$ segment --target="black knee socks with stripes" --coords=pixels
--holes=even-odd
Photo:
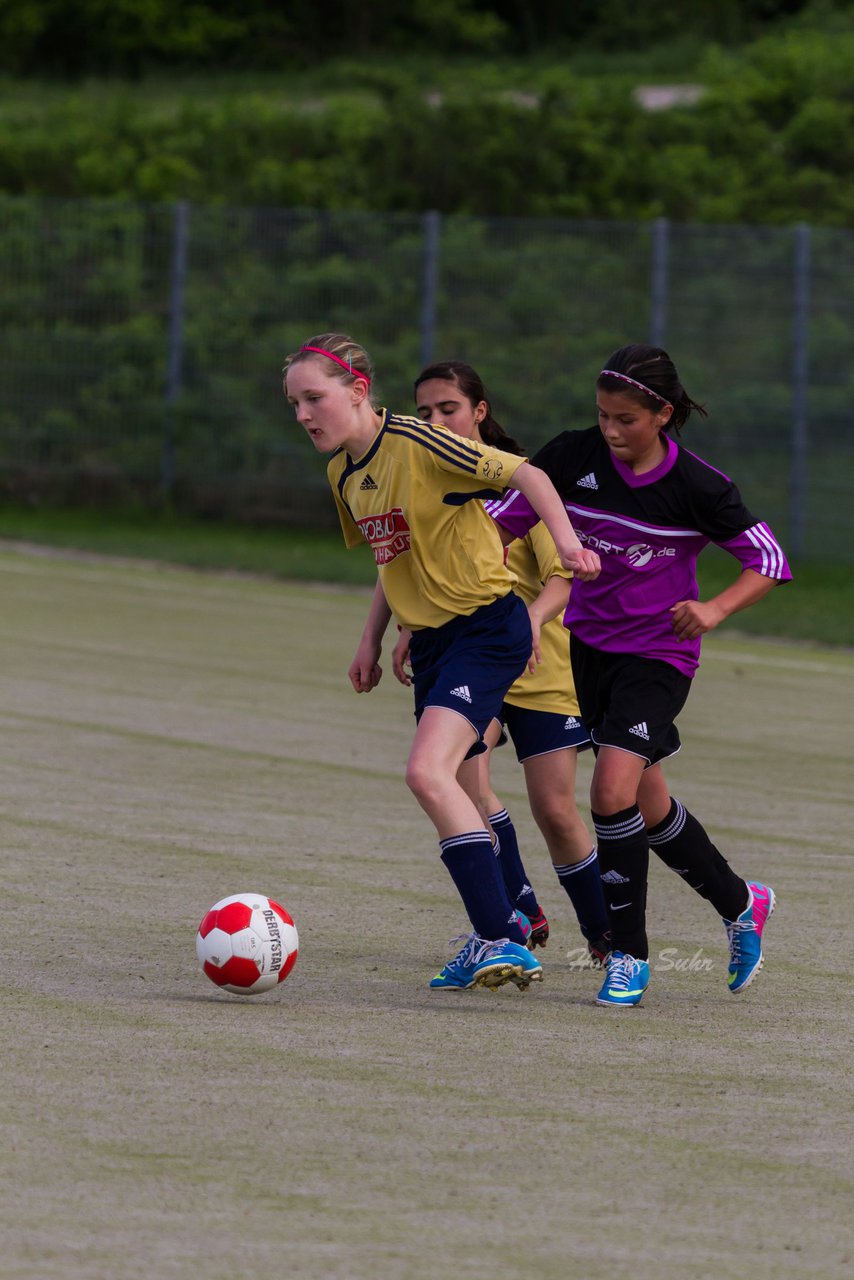
[[[704,828],[679,801],[671,797],[671,807],[666,819],[646,831],[648,843],[665,864],[679,875],[704,898],[710,902],[720,916],[733,921],[745,908],[749,897],[745,881],[736,875],[726,860],[712,843]]]
[[[592,814],[597,839],[600,870],[612,937],[612,948],[639,959],[649,959],[645,916],[649,854],[647,834],[639,808],[636,804],[613,815]]]
[[[640,959],[649,958],[645,914],[650,846],[666,865],[676,872],[725,919],[734,920],[746,907],[749,895],[745,881],[735,873],[711,841],[704,828],[679,801],[671,798],[671,809],[664,821],[649,829],[645,828],[638,806],[634,805],[613,815],[592,814],[597,837],[599,862],[614,948]]]

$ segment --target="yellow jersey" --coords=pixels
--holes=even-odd
[[[504,562],[503,547],[496,526],[483,507],[483,500],[506,488],[525,459],[461,437],[443,427],[383,410],[381,427],[365,455],[355,460],[342,449],[331,456],[327,470],[346,544],[350,549],[365,540],[372,548],[386,599],[399,624],[413,630],[438,627],[458,616],[464,616],[506,594],[515,586],[516,576]]]
[[[569,633],[563,625],[563,612],[546,624],[541,631],[541,660],[533,673],[526,672],[515,681],[505,697],[506,702],[525,709],[579,716],[580,712],[575,692],[569,654]],[[538,596],[548,579],[554,574],[570,579],[572,574],[562,566],[550,533],[542,521],[531,528],[525,538],[515,540],[509,545],[508,564],[518,580],[515,589],[528,606]]]

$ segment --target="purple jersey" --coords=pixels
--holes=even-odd
[[[696,559],[710,541],[727,550],[746,568],[781,582],[792,579],[786,559],[770,528],[750,513],[733,481],[663,434],[668,454],[655,469],[639,476],[612,455],[598,426],[584,431],[566,431],[544,446],[531,462],[548,473],[563,501],[581,543],[599,554],[603,570],[595,581],[574,581],[564,623],[584,643],[607,652],[635,654],[665,661],[692,677],[699,663],[700,640],[679,640],[673,632],[670,608],[682,600],[697,599]],[[501,498],[486,502],[491,516],[519,538],[540,519],[518,490],[510,490]]]

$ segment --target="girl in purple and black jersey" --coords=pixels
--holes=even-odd
[[[743,992],[762,967],[761,933],[776,900],[772,889],[737,877],[700,824],[669,791],[659,763],[681,748],[675,721],[686,700],[699,659],[701,637],[733,613],[759,601],[777,583],[791,579],[786,559],[770,528],[750,513],[733,482],[673,440],[692,412],[706,413],[688,396],[666,351],[634,344],[614,351],[597,379],[598,427],[561,433],[532,460],[549,475],[562,498],[582,544],[599,554],[602,568],[598,579],[574,585],[566,615],[575,685],[583,719],[590,729],[597,755],[591,787],[591,806],[614,947],[598,1003],[617,1006],[638,1004],[650,980],[645,919],[649,847],[713,905],[724,921],[730,944],[729,989]],[[712,541],[740,561],[741,572],[730,586],[709,601],[698,600],[696,557]],[[537,518],[522,496],[513,491],[489,504],[490,513],[515,536],[524,536]]]

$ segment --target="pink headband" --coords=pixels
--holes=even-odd
[[[348,356],[348,361],[345,361],[333,353],[325,349],[308,345],[303,345],[301,351],[311,352],[323,355],[338,364],[354,377],[365,381],[367,386],[370,387],[370,378],[364,373],[352,367],[352,358]]]
[[[618,379],[631,385],[658,400],[663,404],[672,406],[671,402],[660,395],[644,384],[622,373],[609,369],[602,369],[598,377],[609,376]]]

